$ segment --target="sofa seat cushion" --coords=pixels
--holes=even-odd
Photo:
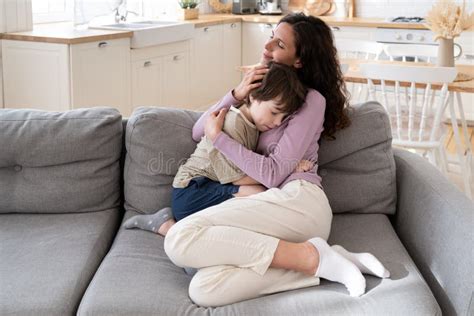
[[[343,214],[334,216],[330,244],[340,244],[352,251],[369,251],[375,254],[392,273],[392,278],[383,280],[367,275],[367,293],[359,298],[351,298],[343,285],[322,280],[320,286],[274,294],[217,308],[206,309],[193,304],[188,295],[188,288],[191,277],[185,274],[183,270],[170,262],[163,249],[163,237],[140,230],[121,230],[110,252],[101,265],[82,301],[78,315],[101,315],[105,314],[122,315],[268,315],[429,315],[440,314],[440,309],[428,287],[395,233],[386,215],[380,214]],[[124,219],[136,214],[128,211]]]
[[[1,256],[0,265],[0,315],[71,315],[76,312],[81,298],[101,261],[110,247],[120,219],[120,213],[116,208],[105,211],[97,212],[62,214],[0,214],[0,252]]]

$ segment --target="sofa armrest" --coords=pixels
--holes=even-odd
[[[474,204],[435,168],[424,159],[407,151],[394,149],[394,155],[396,164],[397,190],[397,210],[394,220],[394,225],[398,235],[426,280],[442,309],[444,315],[474,315],[473,288],[473,226]]]

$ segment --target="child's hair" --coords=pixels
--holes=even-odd
[[[279,110],[284,113],[292,114],[302,106],[305,101],[307,90],[305,86],[301,82],[294,67],[274,62],[269,63],[269,70],[264,77],[262,81],[262,85],[250,92],[246,102],[250,105],[249,96],[258,101],[264,101],[275,100]]]
[[[313,16],[308,16],[302,13],[292,13],[282,18],[279,23],[286,23],[291,24],[295,38],[296,54],[303,66],[297,70],[302,82],[310,88],[314,89],[321,93],[326,99],[326,106],[323,136],[327,138],[334,138],[334,134],[337,130],[345,128],[351,123],[345,108],[349,106],[348,98],[349,94],[346,88],[333,39],[333,35],[329,26],[322,20]]]

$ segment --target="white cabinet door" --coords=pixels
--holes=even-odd
[[[242,65],[252,65],[257,63],[261,61],[263,51],[265,43],[267,42],[272,33],[273,28],[277,25],[273,24],[263,23],[256,23],[247,22],[243,23],[242,38]]]
[[[204,27],[195,29],[195,35],[192,41],[192,54],[191,69],[193,85],[192,86],[192,98],[193,106],[200,107],[211,104],[220,98],[223,90],[222,79],[223,58],[222,45],[222,25],[216,25],[214,26]]]
[[[185,108],[189,108],[189,56],[188,52],[182,52],[173,54],[163,57],[163,92],[162,105],[167,106]]]
[[[3,66],[4,100],[4,107],[13,108],[37,108],[47,110],[70,110],[69,48],[68,44],[55,44],[7,40],[3,40],[2,50]]]
[[[162,84],[163,66],[161,58],[151,58],[149,59],[136,61],[132,63],[132,102],[133,108],[141,106],[158,106],[162,104],[161,100],[163,95]]]
[[[223,24],[223,47],[222,51],[224,68],[222,69],[223,81],[223,89],[221,92],[222,96],[228,91],[236,87],[239,83],[241,79],[241,73],[236,69],[242,65],[242,28],[241,23]]]
[[[119,39],[91,43],[77,44],[71,46],[72,101],[74,108],[98,106],[108,106],[116,108],[124,115],[127,116],[131,114],[130,81],[130,43],[129,39]]]

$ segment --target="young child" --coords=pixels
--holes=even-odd
[[[172,206],[160,210],[154,214],[148,215],[138,215],[131,218],[124,223],[125,228],[139,228],[164,235],[175,222],[201,210],[218,204],[234,197],[247,196],[265,191],[267,189],[245,174],[233,163],[217,150],[214,147],[211,140],[204,136],[198,144],[193,154],[178,170],[173,182]],[[224,132],[250,150],[255,151],[260,133],[280,125],[284,118],[298,110],[303,104],[306,97],[306,88],[301,84],[293,67],[276,63],[272,63],[262,81],[261,86],[251,91],[247,99],[238,107],[231,107],[226,115],[223,128]]]

